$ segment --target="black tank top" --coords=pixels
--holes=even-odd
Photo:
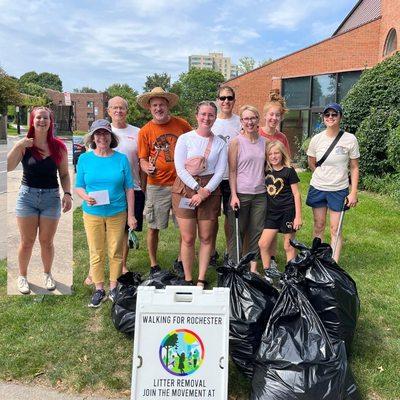
[[[24,155],[22,159],[23,171],[22,184],[33,188],[48,189],[59,188],[57,177],[57,166],[53,159],[49,156],[45,158],[40,160],[36,160],[33,156],[29,148],[27,148]]]

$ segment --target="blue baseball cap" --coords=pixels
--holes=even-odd
[[[341,105],[337,103],[331,103],[324,107],[323,113],[325,113],[327,110],[332,109],[341,115],[343,115],[343,111]]]

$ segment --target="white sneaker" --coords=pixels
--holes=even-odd
[[[19,276],[17,280],[17,286],[20,293],[25,294],[29,294],[30,292],[29,283],[28,285],[27,277],[25,276]]]
[[[56,286],[55,280],[54,279],[51,274],[52,273],[44,273],[44,280],[45,286],[47,290],[51,291],[55,290]]]

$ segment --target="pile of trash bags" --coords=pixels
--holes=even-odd
[[[136,310],[137,290],[138,286],[154,286],[158,289],[164,288],[168,285],[177,285],[180,279],[173,272],[166,270],[162,270],[148,276],[144,281],[139,273],[128,272],[120,276],[118,279],[117,291],[115,299],[111,309],[111,315],[112,321],[116,329],[134,339]]]
[[[261,341],[261,338],[273,308],[279,295],[278,291],[264,279],[248,270],[248,264],[254,257],[256,253],[249,253],[241,259],[237,265],[228,257],[225,258],[223,266],[217,269],[218,275],[218,286],[223,287],[228,287],[230,290],[230,320],[229,343],[229,352],[232,360],[240,371],[246,376],[251,379],[253,372],[255,355]]]
[[[296,258],[288,263],[282,278],[279,296],[268,282],[260,278],[268,288],[257,291],[258,279],[243,266],[247,260],[242,259],[238,266],[229,261],[218,270],[221,274],[219,280],[221,286],[231,287],[230,353],[232,359],[240,371],[252,380],[251,400],[312,400],[316,399],[333,400],[359,400],[359,394],[348,363],[348,358],[360,308],[360,304],[355,282],[332,258],[332,248],[327,244],[321,243],[320,239],[315,239],[311,248],[297,242],[291,244],[300,251]],[[242,329],[256,323],[257,329]],[[260,304],[266,304],[264,311],[259,308]],[[250,307],[253,300],[255,307]],[[260,329],[263,333],[259,337]]]

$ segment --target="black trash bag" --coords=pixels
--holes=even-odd
[[[256,350],[260,344],[262,334],[265,329],[270,314],[278,297],[278,292],[267,281],[256,274],[250,272],[247,267],[249,261],[254,258],[254,253],[249,253],[241,259],[237,266],[230,258],[225,258],[223,266],[217,269],[218,274],[218,286],[230,288],[230,319],[229,342],[229,350],[231,358],[239,370],[246,376],[251,379],[253,372],[253,364]]]
[[[283,289],[272,313],[257,353],[252,383],[251,400],[314,400],[318,399],[331,400],[355,400],[360,398],[352,375],[348,365],[344,342],[330,338],[317,314],[307,299],[297,285],[287,281],[284,285]]]
[[[141,284],[141,286],[154,286],[158,289],[162,289],[170,285],[177,285],[182,281],[178,276],[177,278],[176,274],[171,271],[163,269],[155,273],[148,276]]]
[[[318,314],[328,333],[332,338],[344,340],[346,345],[346,351],[349,356],[360,310],[360,302],[357,290],[356,284],[349,274],[340,267],[332,258],[332,249],[330,245],[322,242],[319,238],[315,238],[311,249],[297,242],[292,242],[292,246],[302,251],[293,261],[289,262],[287,268],[297,267],[304,275],[304,293]]]
[[[133,339],[134,335],[136,310],[137,290],[142,281],[140,274],[136,273],[128,272],[119,277],[118,281],[116,297],[111,309],[111,317],[114,325],[117,330],[126,334]]]

